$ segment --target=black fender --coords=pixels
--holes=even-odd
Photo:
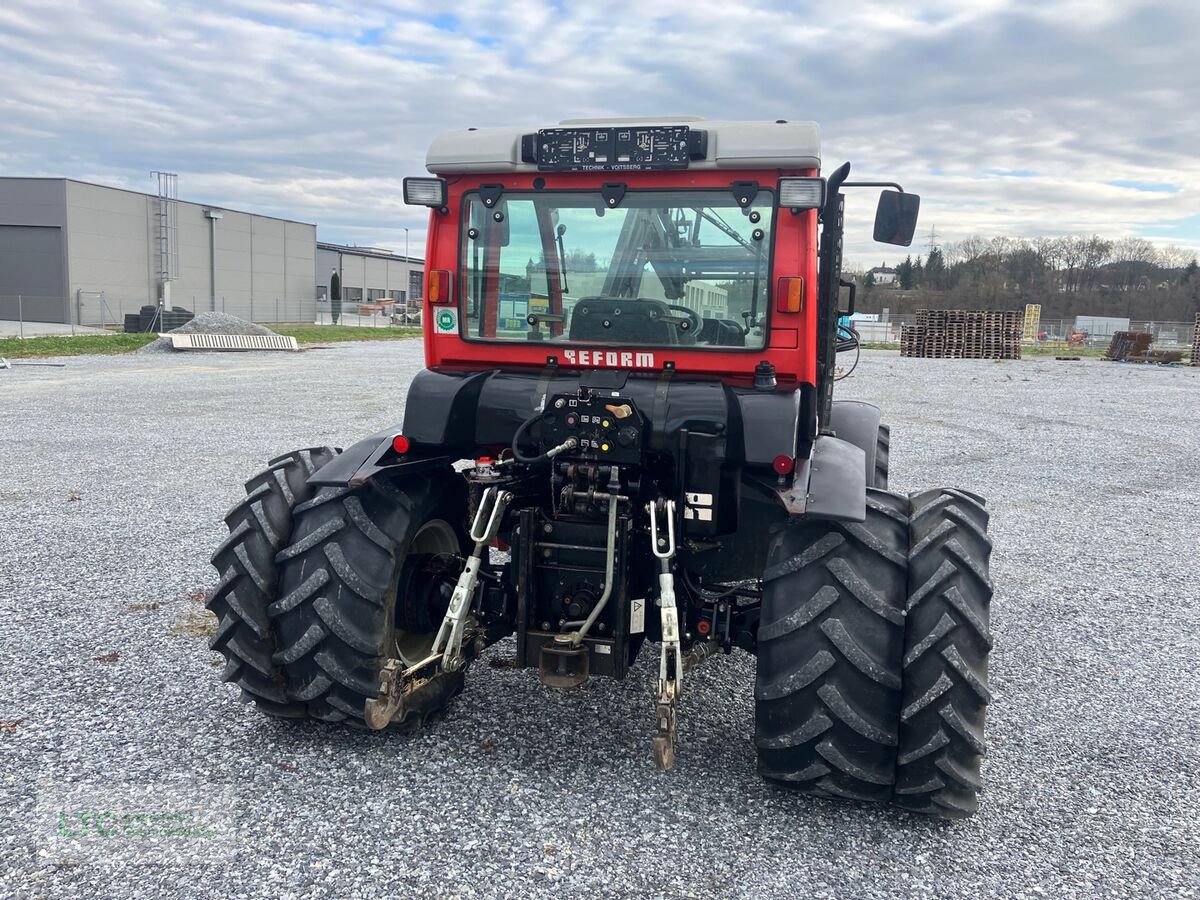
[[[865,455],[864,470],[867,486],[875,487],[876,461],[881,413],[879,408],[866,402],[849,400],[841,400],[832,402],[831,425],[834,436],[855,445],[861,449]]]
[[[399,426],[376,433],[357,442],[340,453],[310,476],[307,483],[320,486],[356,487],[384,473],[391,475],[412,475],[449,467],[453,461],[449,456],[439,455],[411,456],[401,456],[393,450],[392,439],[403,432]]]
[[[822,434],[814,441],[811,458],[798,460],[792,485],[778,490],[778,497],[790,515],[807,518],[857,522],[865,522],[867,481],[863,450],[846,440]]]

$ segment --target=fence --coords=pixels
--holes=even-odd
[[[126,315],[139,313],[142,308],[151,304],[144,297],[133,297],[101,291],[79,291],[72,297],[0,295],[0,332],[23,337],[49,333],[74,333],[79,329],[85,331],[104,330],[123,330]],[[308,297],[228,297],[204,298],[175,295],[172,307],[193,312],[218,311],[249,321],[266,324],[313,324],[364,327],[388,327],[393,323],[389,311],[360,307],[360,303],[343,302],[341,314],[334,324],[331,303]]]
[[[1153,349],[1187,349],[1192,342],[1194,326],[1192,322],[1157,322],[1136,320],[1131,322],[1128,328],[1116,328],[1103,333],[1088,334],[1081,345],[1096,348],[1106,348],[1115,330],[1147,332],[1153,335]],[[918,325],[918,317],[914,315],[898,315],[889,317],[886,321],[855,320],[854,325],[864,343],[893,344],[899,346],[904,326],[912,327]],[[1037,338],[1031,342],[1033,346],[1064,344],[1075,330],[1075,318],[1053,320],[1041,319]]]
[[[137,313],[148,303],[144,298],[101,292],[80,291],[73,297],[37,297],[0,295],[0,322],[7,323],[2,332],[24,336],[42,333],[72,331],[78,326],[122,330],[126,314]],[[216,310],[262,324],[334,324],[331,305],[327,300],[302,297],[176,297],[172,305],[196,312]],[[1195,323],[1133,321],[1127,330],[1148,332],[1154,335],[1153,349],[1188,349],[1193,337]],[[902,327],[917,325],[917,315],[891,315],[885,320],[854,320],[863,343],[900,346]],[[366,305],[344,300],[337,325],[359,327],[389,327],[393,318],[386,312],[363,312]],[[1055,320],[1042,319],[1034,345],[1063,346],[1074,329],[1075,318]],[[1083,343],[1100,349],[1108,346],[1112,333],[1089,335]]]

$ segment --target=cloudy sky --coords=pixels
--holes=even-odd
[[[924,196],[920,244],[935,225],[940,243],[977,234],[1019,236],[1095,232],[1111,237],[1135,235],[1200,251],[1200,4],[1194,0],[1142,3],[1087,0],[916,0],[904,3],[794,2],[775,7],[724,0],[480,3],[251,0],[79,2],[3,0],[0,14],[0,174],[65,176],[151,191],[150,169],[178,171],[182,198],[318,222],[320,239],[404,249],[406,226],[415,255],[424,243],[425,215],[401,203],[401,177],[420,173],[431,134],[467,126],[541,126],[578,116],[686,114],[715,118],[814,119],[822,124],[826,169],[850,158],[856,177],[897,179]],[[896,257],[868,239],[873,196],[852,196],[850,256],[861,265]]]

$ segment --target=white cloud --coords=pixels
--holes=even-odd
[[[934,224],[946,241],[978,233],[1017,236],[1072,232],[1170,235],[1172,241],[1200,249],[1200,123],[1191,105],[1200,92],[1200,13],[1192,2],[1162,2],[1152,6],[1091,0],[924,0],[904,5],[852,2],[802,9],[723,0],[662,0],[652,7],[627,0],[598,4],[531,2],[501,6],[476,0],[433,6],[411,2],[287,2],[276,0],[89,2],[7,0],[0,19],[0,174],[66,175],[149,189],[149,169],[176,170],[184,197],[319,222],[322,238],[402,247],[405,226],[420,247],[426,215],[399,202],[400,178],[422,172],[425,149],[434,132],[471,125],[542,125],[577,115],[690,113],[722,118],[815,118],[824,126],[827,166],[851,158],[857,177],[896,179],[925,196],[922,231]],[[864,262],[895,257],[895,251],[869,242],[870,197],[854,195],[849,203],[849,255]],[[1114,180],[1175,185],[1173,193],[1112,186]]]

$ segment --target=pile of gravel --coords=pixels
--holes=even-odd
[[[220,312],[210,311],[196,314],[194,318],[168,333],[193,334],[198,333],[211,334],[273,336],[277,334],[264,326],[243,320],[235,316]],[[138,349],[137,353],[151,353],[174,352],[170,339],[161,337],[156,340]]]

